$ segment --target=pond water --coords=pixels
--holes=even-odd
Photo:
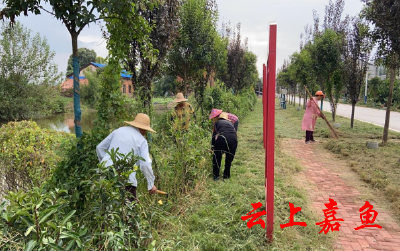
[[[64,132],[71,133],[75,134],[74,117],[73,112],[68,112],[66,113],[58,114],[43,118],[39,119],[33,119],[40,127]],[[82,110],[81,123],[83,132],[90,131],[93,126],[93,122],[96,117],[96,110]],[[7,123],[6,121],[0,121],[0,126]]]
[[[75,134],[74,115],[72,112],[67,113],[63,113],[40,119],[34,120],[40,127],[45,128],[52,129],[57,131],[61,131]],[[82,111],[81,122],[82,129],[85,133],[85,131],[90,131],[93,126],[93,122],[96,117],[96,111],[94,110],[89,111]]]
[[[74,115],[72,111],[68,111],[70,112],[58,114],[43,118],[39,119],[33,119],[40,127],[75,134]],[[81,123],[83,132],[92,130],[93,125],[93,121],[95,120],[97,112],[96,110],[88,109],[82,109]],[[171,102],[167,104],[154,104],[154,109],[157,114],[161,114],[172,109],[173,103]],[[0,121],[0,127],[8,122]]]

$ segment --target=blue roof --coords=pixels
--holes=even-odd
[[[124,78],[130,78],[128,79],[132,78],[132,75],[128,74],[129,73],[125,70],[122,70],[120,76]],[[101,64],[93,62],[90,63],[94,65],[97,67],[98,67],[102,68],[106,66],[105,64]]]
[[[132,75],[121,73],[121,77],[128,78],[132,78]]]
[[[91,62],[92,64],[98,67],[102,68],[106,66],[105,64],[102,64]]]

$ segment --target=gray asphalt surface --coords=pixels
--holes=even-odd
[[[385,122],[386,110],[375,109],[356,106],[355,111],[355,119],[363,122],[367,122],[375,125],[383,127]],[[400,113],[392,111],[390,117],[390,123],[389,128],[390,130],[400,132]],[[338,104],[337,110],[337,114],[344,117],[351,118],[351,109],[352,109],[351,105],[342,104]],[[331,112],[330,103],[324,100],[323,108],[323,112]],[[298,104],[300,98],[296,97],[296,103]],[[300,100],[303,102],[303,99]]]

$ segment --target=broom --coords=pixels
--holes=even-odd
[[[311,99],[314,103],[320,112],[320,116],[324,119],[328,126],[331,132],[331,135],[336,139],[338,139],[338,136],[336,132],[327,119],[320,109],[318,105],[312,97],[311,93],[309,91],[305,85],[304,87],[308,94],[312,99]]]

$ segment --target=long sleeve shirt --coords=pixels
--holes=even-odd
[[[135,155],[141,157],[146,161],[139,160],[136,164],[140,166],[140,170],[144,175],[147,180],[147,184],[148,190],[151,190],[154,185],[155,176],[154,176],[152,168],[152,160],[150,159],[147,141],[137,128],[129,126],[125,126],[115,130],[102,141],[96,148],[97,155],[100,162],[106,162],[106,166],[114,165],[110,157],[106,152],[111,150],[119,148],[118,152],[126,155],[133,150]],[[129,181],[132,185],[137,187],[136,172],[132,172],[129,177]]]

